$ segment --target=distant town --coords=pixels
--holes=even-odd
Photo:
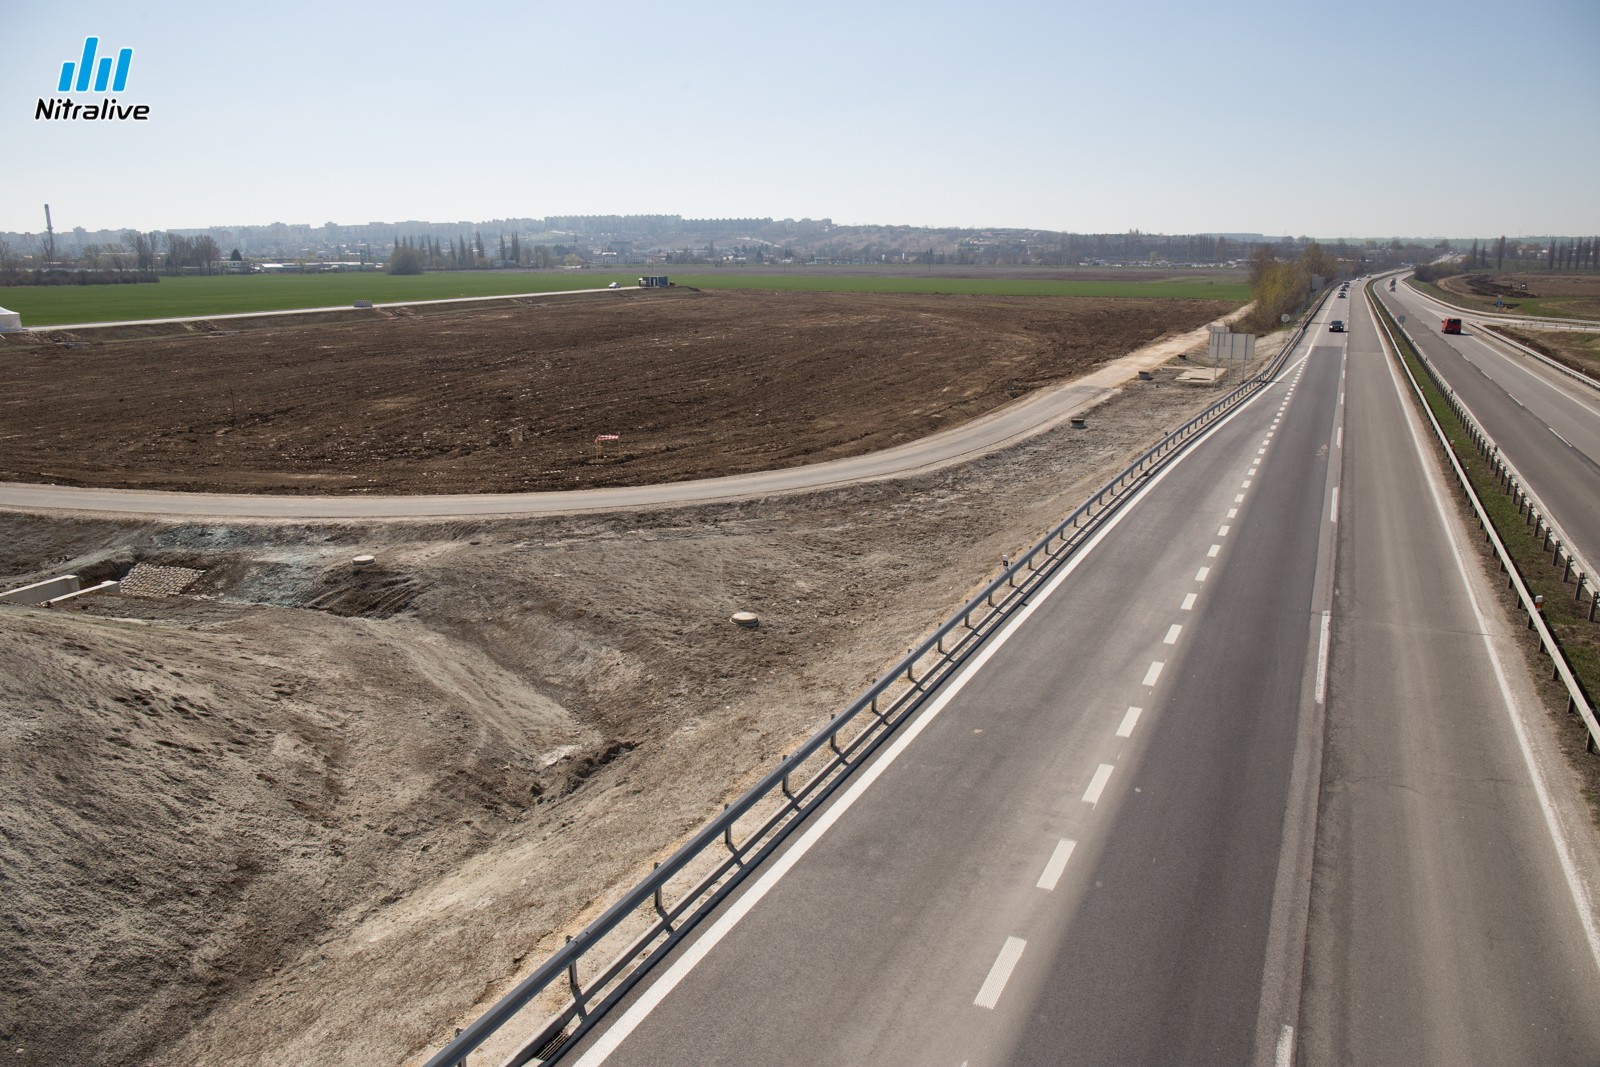
[[[0,270],[10,274],[42,270],[131,271],[158,273],[255,273],[383,270],[396,248],[415,249],[420,269],[601,268],[698,263],[733,268],[758,266],[1091,267],[1210,268],[1245,265],[1254,249],[1265,244],[1292,253],[1313,239],[1250,233],[1154,234],[1139,232],[1088,234],[1031,229],[975,229],[835,224],[832,219],[688,218],[677,215],[594,215],[451,222],[411,220],[350,225],[281,223],[157,231],[90,229],[53,223],[38,232],[0,232]],[[1317,239],[1336,258],[1377,267],[1465,250],[1478,239]],[[1515,238],[1507,249],[1514,260],[1543,260],[1564,238]]]

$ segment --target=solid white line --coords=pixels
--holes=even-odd
[[[1197,572],[1195,580],[1197,582],[1202,582],[1206,581],[1209,574],[1210,567],[1202,566]]]
[[[1083,796],[1083,801],[1092,805],[1097,804],[1114,768],[1108,764],[1100,764],[1094,774],[1088,787]]]
[[[1169,629],[1163,640],[1164,644],[1171,645],[1175,644],[1183,628],[1181,624],[1172,624]]]
[[[1330,644],[1331,612],[1322,611],[1315,689],[1315,703],[1320,704],[1325,703],[1327,672]]]
[[[1061,838],[1036,884],[1037,888],[1049,891],[1054,890],[1075,848],[1075,841]]]
[[[1012,936],[1006,941],[975,999],[974,1005],[988,1009],[994,1008],[1026,944],[1025,940]]]
[[[1214,558],[1219,555],[1221,548],[1220,544],[1212,544],[1208,550],[1207,554],[1208,558]]]
[[[1142,712],[1142,708],[1130,705],[1117,731],[1117,736],[1124,738],[1130,737],[1137,722]]]
[[[1142,681],[1142,685],[1147,687],[1155,685],[1161,673],[1164,666],[1164,661],[1153,661]]]
[[[1197,594],[1192,592],[1186,595],[1181,606],[1181,610],[1187,611],[1192,609],[1197,599]]]
[[[1332,491],[1330,510],[1330,522],[1336,523],[1338,520],[1339,486],[1335,486]]]

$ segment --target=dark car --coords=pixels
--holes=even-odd
[[[1342,320],[1331,320],[1329,327],[1330,332],[1346,332],[1345,325]]]

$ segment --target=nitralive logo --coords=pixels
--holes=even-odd
[[[59,93],[92,91],[98,93],[121,93],[127,84],[133,49],[124,47],[117,54],[114,68],[110,55],[96,59],[99,37],[86,37],[80,61],[64,61],[57,89]],[[149,120],[149,105],[123,105],[112,96],[82,104],[70,97],[38,98],[34,119],[101,120]]]

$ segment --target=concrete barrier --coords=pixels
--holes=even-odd
[[[28,605],[39,605],[68,594],[77,592],[80,588],[78,575],[63,575],[9,591],[0,594],[0,602]]]

